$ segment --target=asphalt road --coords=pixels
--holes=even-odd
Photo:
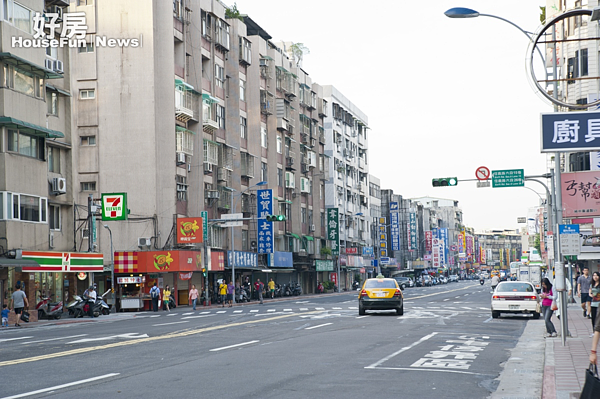
[[[405,290],[405,314],[399,317],[392,311],[373,311],[364,316],[358,316],[357,292],[294,298],[284,301],[253,303],[231,308],[198,309],[178,308],[171,312],[145,313],[103,316],[97,319],[27,328],[0,330],[0,397],[113,398],[119,397],[282,398],[330,397],[335,398],[391,397],[414,398],[485,398],[495,390],[502,367],[523,331],[528,319],[520,316],[491,319],[489,280],[483,288],[478,282],[468,281],[427,288],[409,288]]]

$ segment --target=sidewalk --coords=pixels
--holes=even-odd
[[[571,337],[567,336],[566,343],[563,347],[560,336],[556,338],[546,339],[545,352],[545,360],[542,395],[543,399],[573,399],[578,398],[585,382],[585,372],[589,365],[589,357],[592,340],[589,335],[593,332],[591,320],[583,317],[583,312],[579,303],[568,304],[568,326]],[[560,321],[553,317],[553,321],[558,331],[560,328]]]

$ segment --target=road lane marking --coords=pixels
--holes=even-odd
[[[447,298],[442,301],[448,301],[450,299],[448,298]]]
[[[22,345],[34,343],[45,342],[59,340],[74,338],[85,336],[89,335],[87,334],[79,334],[81,335],[77,335],[65,337],[61,337],[43,340],[31,341],[21,343]]]
[[[494,319],[491,317],[489,317],[489,318],[483,321],[483,323],[487,323],[492,320]]]
[[[108,344],[90,347],[85,347],[42,355],[5,361],[0,361],[0,367],[22,364],[44,360],[53,359],[74,355],[81,354],[88,356],[91,352],[122,347],[126,346],[152,342],[167,339],[186,337],[211,331],[215,331],[228,328],[267,322],[298,316],[295,312],[294,314],[284,314],[266,318],[259,318],[247,321],[234,323],[230,323],[174,333],[169,333],[152,337],[120,341]],[[319,312],[306,312],[309,314]]]
[[[155,315],[151,316],[148,317],[152,318],[156,318],[161,316],[159,315]]]
[[[250,310],[250,313],[256,313],[260,311],[255,309],[254,310]]]
[[[472,310],[472,308],[468,307],[460,307],[463,309]]]
[[[321,327],[328,326],[326,325],[331,325],[334,323],[327,323],[319,325],[306,328],[305,330],[309,330],[314,329]]]
[[[204,311],[204,312],[199,313],[201,314],[209,314],[212,312],[208,311]]]
[[[226,313],[226,311],[218,311],[215,313],[220,314]]]
[[[268,309],[267,312],[274,312],[277,310],[275,309]],[[303,309],[299,309],[301,310],[305,309],[303,310],[309,310],[305,308],[301,308]]]
[[[340,307],[334,307],[331,309],[336,310],[342,310],[342,308]]]
[[[357,316],[356,319],[362,319],[360,318],[370,317],[368,315],[364,315],[362,316]]]
[[[91,378],[84,380],[73,382],[56,386],[43,389],[35,391],[25,393],[11,396],[2,398],[3,399],[14,399],[21,398],[38,394],[43,393],[50,392],[55,390],[83,384],[120,375],[120,373],[112,373],[104,375]]]
[[[365,367],[367,369],[371,369],[375,368],[394,357],[406,351],[411,349],[419,344],[428,340],[438,334],[437,332],[432,332],[434,333],[429,334],[414,342],[408,346],[404,347],[398,351],[392,354],[387,356],[376,362],[370,365]]]
[[[182,316],[187,316],[195,314],[192,312],[188,312],[190,313],[183,313]]]
[[[68,342],[68,344],[82,343],[98,341],[117,339],[117,338],[134,339],[146,338],[150,337],[146,334],[132,333],[126,333],[128,334],[123,334],[105,337],[95,338],[91,338],[83,339],[75,341]]]
[[[298,310],[303,311],[308,311],[308,308],[301,308]]]
[[[282,310],[285,312],[291,312],[294,310],[290,308],[287,308]]]
[[[413,297],[405,298],[405,302],[411,300],[423,298],[433,296],[438,296],[442,294],[453,292],[475,287],[476,286],[467,286],[465,287],[464,287],[452,290],[446,291],[437,292],[430,294]],[[454,298],[460,298],[460,296],[458,296]]]
[[[153,325],[154,326],[160,326],[171,325],[176,324],[187,323],[190,321],[180,321],[176,322],[173,322],[157,324]]]
[[[241,346],[248,345],[259,342],[259,340],[252,340],[254,341],[250,341],[243,343],[241,343],[219,348],[210,349],[210,351],[219,351],[233,348]]]
[[[242,310],[234,310],[233,313],[241,313],[244,311]]]
[[[478,375],[486,375],[484,374],[478,373],[453,370],[438,369],[416,368],[406,368],[382,367],[378,367],[378,369],[393,370],[414,371],[431,371],[436,372],[457,373],[461,374]]]
[[[315,310],[325,310],[325,308],[320,307],[316,307]]]
[[[4,339],[0,339],[0,342],[4,342],[18,340],[34,338],[31,336],[25,336],[27,337],[12,338]]]
[[[189,319],[203,318],[212,316],[216,316],[213,314],[209,314],[205,315],[191,316],[183,317],[182,320]]]
[[[172,314],[168,314],[167,317],[174,316],[178,315],[173,313]],[[186,313],[189,314],[194,314],[192,313]]]

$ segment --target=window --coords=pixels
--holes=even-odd
[[[201,13],[201,18],[202,22],[201,31],[202,36],[210,38],[212,30],[211,15],[206,13],[207,12],[203,11]]]
[[[246,101],[246,81],[240,79],[240,101]]]
[[[60,173],[60,149],[56,147],[48,147],[48,168],[49,172]]]
[[[264,148],[268,148],[267,141],[267,129],[261,126],[261,146]]]
[[[80,90],[80,99],[94,99],[95,97],[95,89],[83,89],[85,90]]]
[[[60,210],[60,206],[56,205],[49,205],[49,222],[50,230],[60,230],[61,228]]]
[[[58,59],[57,58],[57,47],[53,47],[50,46],[46,47],[46,55],[54,60]]]
[[[177,200],[180,201],[187,201],[187,192],[188,186],[186,177],[177,175],[176,177],[177,185]]]
[[[82,182],[80,183],[81,191],[96,191],[96,182]]]
[[[301,208],[301,222],[302,224],[306,224],[307,222],[307,215],[306,208]]]
[[[87,43],[85,44],[87,45],[78,47],[78,53],[93,53],[94,51],[94,43],[92,42],[89,43]]]
[[[224,129],[225,127],[225,109],[222,105],[217,105],[216,112],[216,121],[219,127],[219,128]]]
[[[8,151],[19,153],[19,154],[43,160],[45,159],[44,153],[45,149],[44,144],[44,139],[19,132],[18,130],[8,129]]]
[[[277,184],[279,187],[283,187],[283,169],[281,168],[277,168]]]
[[[268,172],[267,163],[262,162],[261,165],[261,181],[268,181]]]
[[[220,88],[224,88],[224,83],[225,79],[224,72],[224,68],[217,64],[215,64],[215,85]]]
[[[18,3],[14,3],[13,10],[13,23],[15,27],[21,30],[31,34],[32,26],[31,10],[28,9]]]
[[[82,146],[88,146],[95,145],[96,143],[96,136],[81,136],[80,138],[80,142]]]
[[[277,142],[276,144],[277,148],[277,152],[278,154],[282,154],[282,140],[281,136],[278,135],[277,138]]]
[[[47,106],[48,104],[47,114],[49,115],[58,116],[58,93],[57,93],[53,91],[48,91],[46,96]]]
[[[85,6],[92,5],[94,4],[94,0],[77,0],[77,6]]]
[[[241,138],[246,139],[247,137],[247,119],[244,117],[240,117],[240,134]]]
[[[47,199],[43,197],[39,197],[31,195],[21,194],[6,192],[0,192],[0,218],[5,219],[19,220],[42,223],[47,223]]]
[[[3,70],[4,75],[2,81],[3,86],[27,95],[43,99],[45,94],[45,83],[44,79],[37,76],[33,76],[28,72],[23,72],[14,68],[14,67],[4,63]]]

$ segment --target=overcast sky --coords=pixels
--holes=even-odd
[[[451,19],[443,15],[447,9],[460,6],[503,17],[532,32],[539,29],[541,0],[455,1],[382,0],[375,2],[348,0],[236,0],[239,11],[248,15],[276,40],[302,43],[311,51],[303,60],[303,68],[319,85],[332,84],[368,116],[370,130],[369,143],[369,172],[381,179],[382,189],[391,189],[407,198],[431,196],[458,200],[463,212],[465,224],[478,230],[524,228],[516,222],[518,216],[527,216],[527,208],[538,205],[540,198],[534,191],[524,188],[476,188],[476,182],[460,182],[457,187],[432,188],[431,178],[456,176],[460,179],[474,179],[476,167],[485,166],[491,170],[524,169],[526,176],[546,173],[546,155],[540,153],[540,112],[552,112],[552,107],[540,99],[530,86],[525,68],[528,39],[517,29],[505,22],[493,18]],[[525,185],[545,196],[543,186],[529,181]]]

